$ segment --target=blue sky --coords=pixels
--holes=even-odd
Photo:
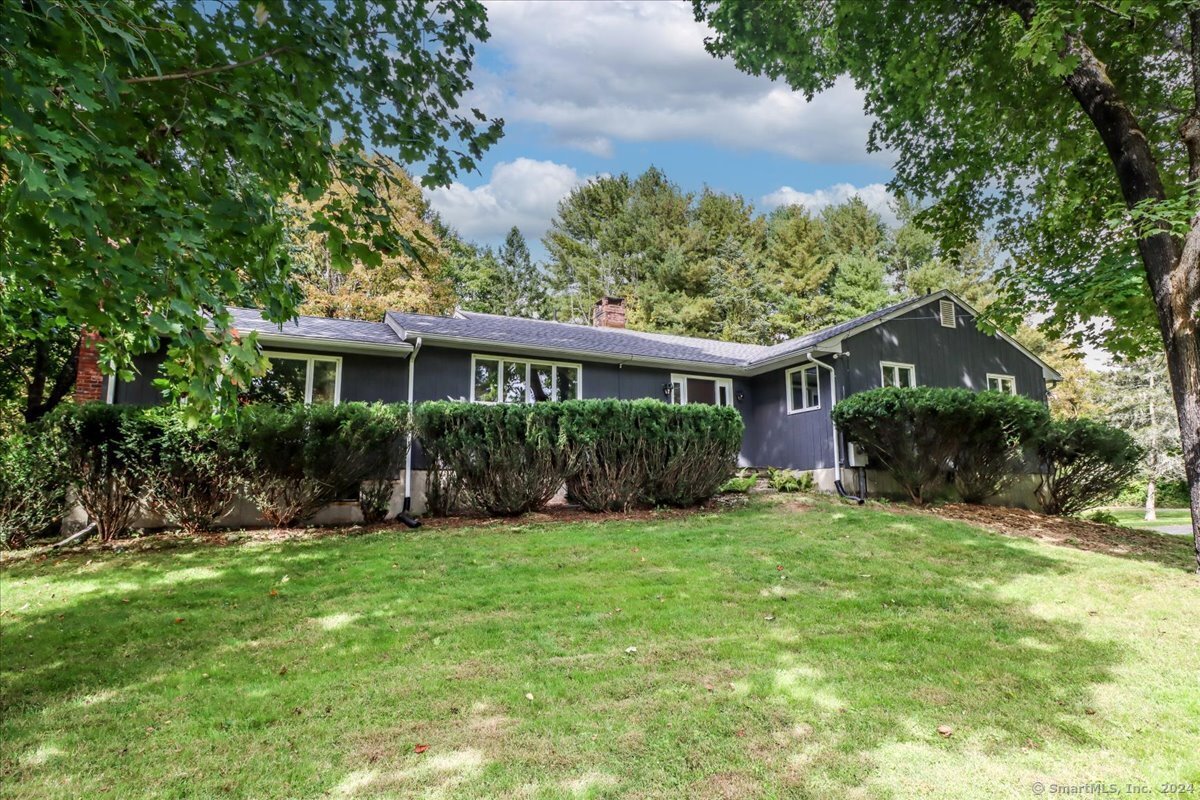
[[[730,62],[715,60],[702,49],[706,28],[692,20],[690,4],[670,2],[506,2],[488,3],[491,40],[480,47],[469,105],[506,120],[506,136],[488,153],[474,174],[461,175],[454,185],[427,193],[432,206],[468,239],[495,244],[513,224],[522,229],[536,254],[544,252],[536,243],[550,223],[556,203],[575,186],[599,174],[638,173],[655,164],[687,191],[709,186],[721,191],[741,194],[762,210],[792,202],[815,208],[856,194],[889,217],[888,196],[883,185],[892,175],[890,156],[865,151],[870,120],[863,113],[861,96],[851,85],[840,83],[810,103],[783,85],[739,73]]]

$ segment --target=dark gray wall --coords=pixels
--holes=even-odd
[[[828,369],[819,368],[821,408],[787,414],[786,374],[788,367],[751,378],[747,396],[750,406],[748,413],[744,413],[747,425],[742,455],[743,463],[750,466],[809,470],[833,467],[833,449],[830,413],[830,381]]]
[[[935,301],[845,340],[842,349],[850,355],[839,360],[839,381],[847,394],[879,387],[881,383],[880,361],[889,361],[914,364],[917,384],[922,386],[955,387],[983,390],[987,388],[986,376],[989,372],[1015,376],[1018,394],[1045,402],[1046,390],[1042,367],[1000,336],[986,334],[976,328],[973,317],[957,303],[956,329],[942,327],[938,317],[938,302]]]
[[[346,401],[373,401],[398,402],[407,400],[407,360],[403,358],[346,353],[319,353],[342,356],[341,400]],[[120,404],[152,405],[162,402],[162,392],[152,384],[159,375],[159,368],[166,353],[139,356],[134,359],[138,372],[133,382],[118,381],[113,401]],[[282,352],[317,353],[296,348],[267,346],[267,350]]]

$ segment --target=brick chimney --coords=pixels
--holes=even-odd
[[[81,336],[77,357],[74,396],[75,402],[81,403],[104,400],[104,391],[103,376],[99,368],[97,347],[100,337],[98,333],[85,330]]]
[[[595,303],[593,310],[592,319],[592,327],[626,328],[626,312],[624,298],[605,296]]]

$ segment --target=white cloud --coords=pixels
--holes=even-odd
[[[847,81],[840,81],[810,103],[782,84],[739,72],[731,61],[713,59],[702,45],[712,30],[694,20],[688,3],[584,2],[507,2],[488,3],[489,48],[501,56],[502,67],[495,71],[478,70],[471,104],[514,121],[546,125],[558,142],[600,155],[611,154],[614,140],[649,141],[697,141],[745,150],[763,150],[800,159],[855,162],[884,157],[865,152],[869,120],[862,110],[862,95]]]
[[[471,189],[458,181],[448,186],[427,191],[427,198],[435,211],[467,238],[486,240],[502,238],[514,224],[530,239],[539,238],[548,226],[560,199],[585,180],[571,167],[550,161],[518,158],[514,161],[498,163],[493,169],[488,183]]]
[[[799,205],[816,212],[827,206],[843,203],[853,197],[858,197],[871,209],[881,215],[888,224],[895,225],[898,221],[896,217],[892,195],[883,183],[872,183],[859,188],[849,183],[839,183],[826,188],[809,192],[796,190],[789,186],[785,186],[762,197],[761,204],[768,209],[789,205]]]

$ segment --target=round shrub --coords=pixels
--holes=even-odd
[[[970,402],[951,405],[960,415],[944,419],[943,425],[957,428],[958,447],[951,457],[955,486],[962,500],[971,503],[980,503],[1001,493],[1025,467],[1026,452],[1034,446],[1049,420],[1048,410],[1044,404],[1027,398],[993,391],[973,393]]]
[[[1139,471],[1144,452],[1126,431],[1088,419],[1053,421],[1047,426],[1038,444],[1038,453],[1043,473],[1037,496],[1044,511],[1054,514],[1074,515],[1115,497]]]
[[[833,410],[833,421],[847,438],[865,450],[871,459],[887,470],[915,504],[922,505],[944,480],[953,457],[959,452],[964,440],[963,420],[969,418],[969,410],[978,394],[967,389],[913,388],[886,387],[854,394],[836,404]]]
[[[734,408],[696,404],[677,406],[648,400],[632,402],[652,404],[656,409],[652,424],[644,429],[647,440],[642,452],[649,471],[649,479],[643,498],[648,504],[684,507],[696,505],[712,497],[735,471],[744,432],[744,424],[739,413]]]

